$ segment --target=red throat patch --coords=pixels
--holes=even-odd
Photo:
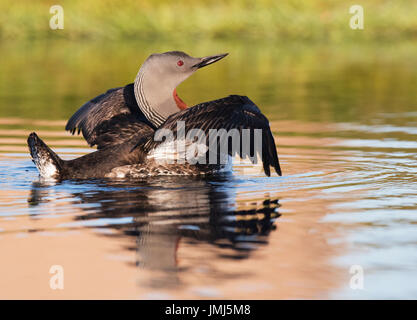
[[[179,97],[176,91],[176,87],[173,92],[173,96],[175,101],[177,105],[180,110],[184,110],[184,109],[188,108],[187,104]]]

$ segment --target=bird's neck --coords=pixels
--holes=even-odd
[[[188,105],[179,97],[177,93],[176,88],[173,91],[173,97],[175,102],[177,106],[180,110],[184,110],[188,108]]]
[[[134,87],[135,97],[139,107],[148,120],[156,127],[158,127],[171,115],[181,110],[179,109],[184,109],[188,106],[177,96],[175,83],[171,83],[165,79],[162,81],[158,81],[159,75],[152,74],[152,76],[146,73],[146,69],[142,68],[139,71],[135,80]]]

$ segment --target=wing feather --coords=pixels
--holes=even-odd
[[[113,88],[89,101],[79,108],[67,123],[65,129],[73,134],[82,132],[83,136],[90,146],[97,145],[97,149],[102,149],[119,144],[128,140],[138,133],[146,134],[154,128],[141,112],[134,97],[133,84],[130,84],[124,87]]]
[[[116,115],[130,112],[128,107],[125,105],[123,97],[123,87],[118,88],[113,88],[89,101],[79,108],[69,120],[66,125],[65,130],[69,131],[73,134],[77,131],[82,133],[87,142],[91,145],[94,145],[94,142],[97,136],[94,133],[94,129],[102,122],[110,119]]]
[[[248,97],[233,95],[225,98],[199,104],[193,107],[171,115],[161,126],[160,129],[170,129],[176,139],[177,121],[184,121],[186,134],[190,129],[201,129],[209,137],[209,129],[227,129],[225,130],[236,129],[239,131],[242,142],[242,129],[250,129],[250,144],[251,155],[254,148],[254,129],[262,129],[262,150],[260,154],[262,158],[264,171],[266,175],[270,176],[270,167],[272,166],[279,175],[282,175],[281,170],[276,149],[275,141],[269,126],[269,122],[259,109]],[[143,146],[146,153],[156,148],[165,141],[156,141],[152,138],[147,141]],[[238,153],[242,157],[242,145],[238,151],[229,149],[229,154]],[[209,149],[213,147],[206,138],[207,145]]]

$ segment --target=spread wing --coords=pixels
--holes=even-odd
[[[280,176],[281,171],[274,139],[269,126],[269,122],[259,109],[248,97],[233,95],[222,99],[203,103],[195,106],[172,115],[163,123],[159,129],[169,129],[177,139],[177,125],[178,121],[184,121],[185,127],[185,137],[191,129],[201,129],[207,138],[206,143],[207,149],[210,153],[215,147],[220,148],[219,144],[213,145],[214,140],[210,140],[210,129],[224,129],[228,132],[233,128],[240,136],[240,147],[236,149],[230,148],[230,144],[227,152],[231,155],[239,154],[242,158],[246,155],[243,151],[244,144],[250,148],[250,152],[253,156],[253,151],[258,151],[262,158],[263,166],[266,175],[270,175],[271,165]],[[146,153],[155,149],[166,141],[156,141],[155,137],[142,145]],[[261,150],[256,150],[255,142],[256,141],[256,129],[261,129],[257,133],[261,132]],[[252,161],[256,161],[253,157],[249,157]],[[246,140],[242,137],[245,135]]]
[[[90,146],[97,145],[98,150],[127,141],[134,135],[142,132],[147,133],[153,130],[152,126],[146,118],[141,113],[137,105],[134,95],[133,84],[130,84],[124,87],[113,88],[89,101],[79,108],[69,120],[65,128],[73,134],[82,132],[83,136]]]

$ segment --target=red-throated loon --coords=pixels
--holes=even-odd
[[[198,104],[190,108],[177,96],[176,87],[196,71],[225,57],[227,53],[199,58],[192,57],[183,52],[173,51],[149,56],[141,67],[133,83],[122,87],[111,89],[86,103],[69,119],[65,129],[72,133],[81,132],[90,146],[97,146],[97,151],[72,160],[63,160],[54,152],[34,133],[29,134],[28,142],[30,153],[42,177],[60,179],[78,179],[108,177],[139,177],[166,174],[195,174],[214,173],[224,169],[225,163],[218,161],[221,147],[212,141],[219,142],[218,138],[210,139],[211,131],[215,130],[219,132],[223,129],[227,132],[234,131],[242,145],[233,149],[229,146],[223,153],[231,156],[237,154],[244,157],[244,144],[253,155],[257,128],[262,148],[258,150],[262,160],[265,174],[269,176],[271,165],[280,176],[281,172],[274,139],[267,119],[248,97],[233,95],[221,99]],[[198,155],[198,161],[177,161],[180,157],[184,158],[188,151],[179,151],[173,145],[180,140],[179,123],[185,131],[181,137],[186,149],[195,146],[190,153]],[[171,136],[163,135],[165,140],[157,137],[158,132],[174,132]],[[216,161],[208,161],[209,155],[214,153]],[[199,130],[199,135],[193,135],[189,136],[192,130]],[[202,135],[208,139],[199,140]],[[231,137],[226,135],[225,143]],[[176,156],[176,161],[170,161]]]

